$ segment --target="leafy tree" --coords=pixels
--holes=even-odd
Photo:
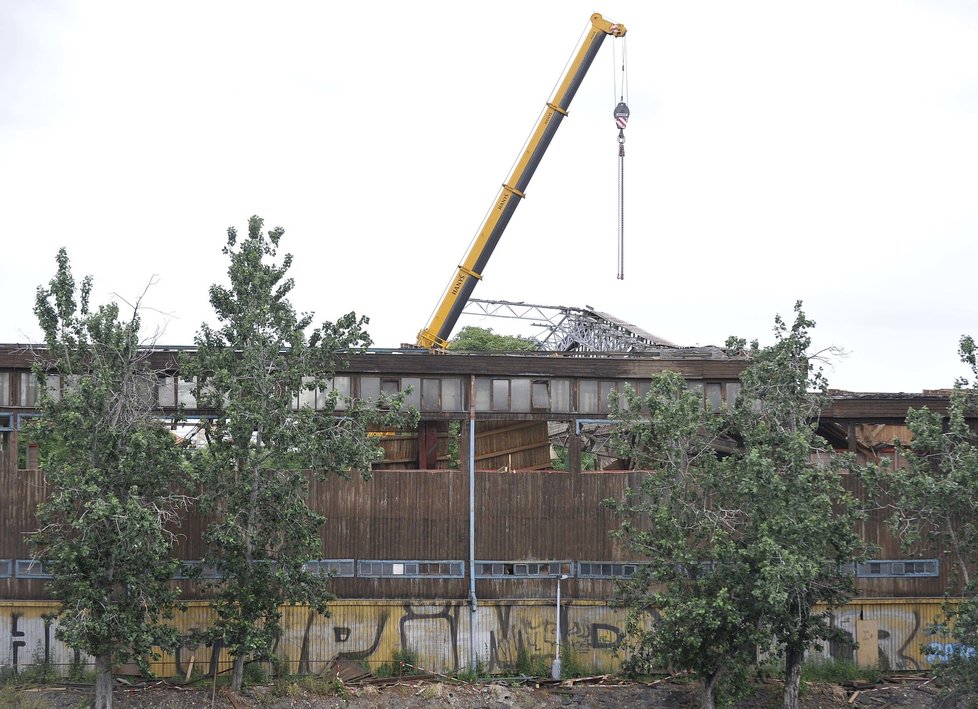
[[[741,377],[743,389],[734,411],[737,432],[744,442],[736,457],[742,459],[744,476],[756,486],[755,547],[760,556],[755,596],[767,606],[764,621],[784,651],[786,679],[783,707],[793,709],[799,706],[800,674],[805,651],[814,644],[835,634],[828,621],[828,610],[816,611],[815,604],[824,604],[827,610],[843,605],[856,593],[853,565],[866,559],[870,549],[855,530],[865,517],[865,503],[848,492],[842,482],[845,476],[865,478],[865,468],[857,467],[853,456],[836,452],[817,433],[818,415],[826,400],[827,381],[810,356],[812,320],[807,319],[798,302],[795,307],[795,320],[789,328],[780,317],[776,318],[774,345],[766,348],[751,347],[748,365]]]
[[[330,383],[345,354],[361,351],[371,343],[363,327],[368,321],[351,313],[309,331],[314,316],[296,313],[287,297],[295,284],[286,276],[292,260],[287,254],[279,266],[274,261],[283,231],[282,227],[263,233],[263,219],[250,218],[247,236],[239,242],[236,230],[230,227],[224,252],[229,258],[229,286],[212,285],[209,297],[220,325],[216,330],[203,324],[195,339],[197,350],[181,367],[184,378],[196,377],[195,394],[200,404],[217,412],[203,427],[207,442],[198,464],[203,478],[202,508],[213,516],[205,535],[209,548],[206,563],[222,576],[216,584],[214,636],[229,648],[234,660],[231,688],[240,691],[247,656],[268,657],[280,628],[280,604],[303,601],[324,614],[331,596],[327,588],[328,578],[306,572],[304,563],[319,556],[322,516],[308,507],[308,469],[324,480],[330,472],[346,475],[357,469],[366,476],[380,452],[367,436],[366,426],[370,421],[389,422],[396,414],[348,402],[343,418],[334,416],[338,397]],[[295,407],[298,395],[312,389],[329,398],[322,408]]]
[[[945,616],[958,643],[958,649],[945,669],[953,679],[965,682],[966,688],[978,689],[978,659],[973,652],[978,646],[978,582],[972,574],[978,561],[978,436],[968,419],[978,416],[978,365],[975,342],[971,336],[962,336],[959,351],[962,362],[970,366],[974,379],[958,378],[950,397],[946,417],[925,407],[908,412],[906,423],[912,437],[909,445],[901,445],[907,467],[897,466],[880,476],[884,498],[890,506],[890,525],[904,545],[925,545],[948,554],[953,559],[954,571],[948,592],[957,598],[945,606]]]
[[[786,669],[784,708],[799,707],[800,671],[805,649],[832,634],[826,612],[814,609],[821,602],[831,608],[845,603],[855,591],[851,564],[865,558],[865,549],[854,527],[862,515],[861,505],[846,491],[840,479],[854,468],[852,457],[834,452],[816,433],[818,415],[826,383],[809,356],[811,322],[798,305],[792,326],[776,317],[774,345],[764,348],[731,338],[727,348],[744,352],[747,362],[741,378],[742,390],[734,405],[720,412],[704,411],[701,394],[691,392],[678,374],[668,372],[655,377],[645,398],[628,391],[613,415],[621,420],[617,434],[620,450],[651,472],[637,490],[616,507],[625,517],[618,534],[630,551],[650,558],[649,565],[621,587],[623,600],[634,610],[629,627],[637,659],[694,671],[703,684],[703,707],[713,707],[721,680],[738,678],[754,660],[757,647],[777,647],[784,654]],[[663,617],[648,629],[646,612],[657,608]]]
[[[140,347],[138,304],[128,321],[120,321],[118,304],[113,303],[90,310],[91,279],[87,276],[77,290],[66,251],[62,247],[57,256],[57,272],[47,288],[38,288],[35,310],[46,344],[34,368],[40,382],[42,416],[33,423],[28,434],[39,443],[40,461],[50,492],[37,511],[40,528],[30,539],[35,555],[54,574],[47,588],[61,603],[56,634],[61,641],[96,658],[96,708],[112,707],[112,663],[133,658],[144,664],[154,644],[165,644],[172,632],[161,625],[171,614],[176,597],[170,583],[175,564],[169,559],[178,510],[188,502],[177,491],[187,469],[183,455],[172,434],[154,417],[156,374],[148,364],[146,349]]]
[[[640,489],[630,491],[624,503],[614,505],[625,516],[617,535],[629,550],[650,560],[634,577],[620,586],[621,598],[631,610],[626,628],[631,655],[625,664],[636,671],[657,665],[692,670],[702,683],[702,706],[714,707],[718,690],[724,679],[732,679],[754,660],[755,648],[761,641],[758,612],[746,579],[748,560],[740,543],[743,537],[740,519],[725,520],[716,503],[728,495],[732,485],[730,465],[719,457],[714,448],[723,437],[724,420],[703,408],[701,394],[687,387],[684,377],[671,371],[653,377],[648,394],[641,398],[629,389],[615,407],[614,416],[622,421],[616,433],[616,445],[642,469],[653,471],[642,480]],[[660,615],[651,631],[648,627],[648,612],[653,609]]]
[[[472,326],[465,326],[450,340],[448,349],[456,351],[534,351],[539,348],[537,343],[532,339],[520,336],[503,335],[494,333],[491,328],[483,328]]]

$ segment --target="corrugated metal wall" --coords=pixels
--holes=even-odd
[[[942,623],[944,598],[907,600],[903,599],[868,599],[852,603],[831,613],[833,625],[843,630],[861,643],[860,654],[868,658],[864,664],[871,665],[877,663],[885,670],[920,670],[942,662],[953,639],[946,635],[934,631],[934,627]],[[853,659],[852,645],[846,642],[833,642],[825,645],[819,655],[841,659]],[[868,633],[860,632],[860,626],[866,624],[870,629]]]
[[[460,560],[468,559],[468,475],[458,470],[418,471],[376,471],[368,482],[357,476],[347,480],[332,476],[326,481],[313,480],[310,489],[313,506],[328,517],[321,533],[323,559]],[[618,523],[613,514],[600,503],[606,498],[620,498],[627,487],[639,486],[643,472],[572,473],[548,471],[478,472],[476,478],[476,558],[482,560],[529,560],[636,561],[608,536]],[[0,559],[30,559],[25,535],[36,528],[34,511],[45,491],[43,474],[36,470],[7,469],[0,470]],[[466,579],[338,578],[334,580],[334,593],[345,598],[466,598]],[[875,597],[928,597],[941,595],[946,587],[951,564],[942,563],[940,577],[859,579],[863,595]],[[548,581],[480,580],[476,587],[480,598],[539,598],[550,594]],[[935,556],[933,551],[903,550],[886,527],[881,510],[864,524],[863,535],[881,547],[875,558],[894,559]],[[200,535],[205,520],[193,513],[182,521],[176,557],[199,560],[203,552]],[[8,599],[46,599],[43,581],[0,577],[0,597]],[[566,587],[568,597],[600,600],[613,596],[612,582],[570,579]],[[198,598],[201,591],[181,581],[186,598]],[[851,479],[846,484],[857,492]]]
[[[37,529],[35,510],[47,492],[43,474],[38,469],[17,471],[16,446],[17,433],[13,431],[14,449],[9,464],[0,470],[0,559],[29,559],[31,555],[25,533]],[[7,599],[42,599],[47,597],[44,588],[44,582],[40,580],[17,579],[11,578],[0,578],[0,597]]]
[[[295,672],[319,672],[334,656],[362,662],[373,669],[393,660],[395,651],[411,650],[416,656],[420,667],[433,672],[451,672],[470,665],[470,638],[480,662],[492,673],[512,672],[521,646],[537,664],[548,666],[555,653],[556,610],[554,601],[483,602],[474,615],[463,601],[426,602],[404,600],[396,601],[336,601],[327,618],[302,605],[282,607],[284,631],[275,652]],[[920,670],[942,661],[953,640],[931,632],[931,627],[940,620],[943,599],[919,599],[912,601],[860,600],[833,612],[834,625],[856,636],[858,622],[871,624],[876,639],[875,658],[883,668],[894,670]],[[74,652],[55,638],[57,622],[49,619],[58,606],[51,602],[0,602],[0,667],[21,667],[46,660],[65,669],[74,659]],[[582,667],[598,672],[615,670],[621,659],[614,653],[625,625],[625,611],[596,602],[571,601],[561,605],[561,637]],[[212,613],[205,602],[191,602],[174,620],[186,639],[179,649],[165,653],[152,667],[159,676],[185,675],[191,661],[202,672],[214,667],[222,671],[231,665],[226,650],[197,644],[193,637],[208,626]],[[827,657],[852,659],[855,652],[851,643],[831,643],[821,651]]]

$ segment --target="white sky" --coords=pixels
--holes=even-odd
[[[224,231],[256,214],[286,229],[283,247],[294,254],[295,306],[331,320],[352,309],[369,316],[376,346],[413,342],[441,295],[594,11],[627,26],[630,121],[626,134],[625,281],[616,280],[617,174],[613,42],[606,41],[473,296],[575,306],[592,305],[680,344],[721,344],[730,333],[769,342],[774,313],[789,315],[797,298],[816,321],[816,346],[840,346],[851,353],[828,371],[831,386],[860,391],[910,391],[947,386],[965,371],[955,356],[958,336],[978,332],[973,281],[978,263],[978,7],[968,0],[609,2],[571,0],[464,2],[65,2],[0,0],[0,215],[3,227],[1,343],[37,341],[33,292],[54,274],[56,249],[67,246],[77,276],[94,275],[96,303],[119,294],[132,300],[155,278],[145,302],[166,314],[164,344],[189,344],[201,321],[213,321],[206,288],[225,275]],[[462,321],[507,332],[505,321]]]

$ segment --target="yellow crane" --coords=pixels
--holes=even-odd
[[[621,38],[627,33],[624,25],[607,21],[596,12],[590,17],[591,27],[564,75],[552,99],[548,103],[512,173],[503,185],[464,260],[459,266],[427,326],[417,334],[417,345],[427,348],[445,348],[452,331],[502,234],[520,201],[524,197],[527,186],[564,117],[568,115],[568,108],[606,36]],[[621,115],[627,120],[627,107],[622,103],[616,108],[615,115],[622,129]]]

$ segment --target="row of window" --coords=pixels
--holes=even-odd
[[[528,579],[573,576],[583,579],[606,579],[631,578],[643,564],[630,562],[568,561],[475,561],[475,578],[488,579]],[[310,572],[342,577],[379,578],[465,578],[467,562],[460,560],[378,560],[322,559],[306,562],[305,569]],[[940,575],[940,559],[922,559],[918,560],[872,560],[856,565],[855,572],[858,578],[936,577]],[[53,577],[43,561],[27,559],[0,559],[0,578],[47,579]],[[219,573],[197,561],[182,561],[174,579],[200,578],[205,579],[220,579]],[[712,562],[704,562],[702,570],[712,568]]]
[[[605,414],[610,412],[610,397],[626,382],[609,380],[578,380],[562,378],[538,379],[522,377],[475,377],[475,407],[477,412],[543,412]],[[386,377],[370,375],[336,375],[322,387],[302,391],[293,401],[293,407],[333,411],[345,411],[350,398],[373,401],[403,393],[406,405],[424,412],[463,412],[467,410],[467,377]],[[155,382],[147,380],[144,393],[148,404],[173,409],[180,404],[189,409],[198,408],[193,392],[196,383],[175,376],[159,376]],[[36,376],[32,372],[0,372],[0,406],[35,407],[39,401],[39,389]],[[716,411],[732,403],[739,396],[740,384],[736,382],[690,382],[689,386],[702,392],[705,405]],[[48,375],[48,388],[56,396],[62,391],[62,381],[58,375]],[[648,392],[649,382],[636,380],[627,382],[639,393]],[[14,377],[20,377],[15,396],[11,384]]]
[[[857,565],[856,573],[857,577],[870,578],[913,577],[935,577],[940,575],[940,563],[938,559],[908,561],[902,560],[873,560]]]

